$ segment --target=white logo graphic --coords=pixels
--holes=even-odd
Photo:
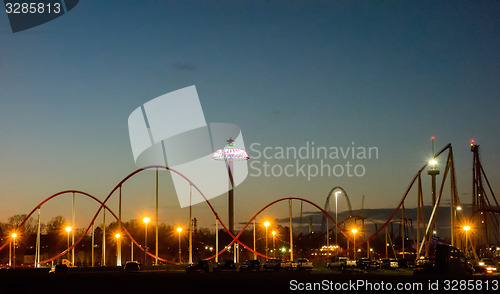
[[[236,186],[243,182],[248,174],[247,160],[242,134],[238,126],[226,123],[211,123],[207,125],[195,86],[190,86],[158,97],[147,102],[133,111],[128,118],[128,124],[130,140],[135,163],[139,168],[151,165],[166,165],[178,171],[194,183],[204,194],[208,200],[227,192],[233,188],[231,183]],[[188,183],[178,175],[172,173],[172,178],[181,208],[205,201],[203,197],[197,193],[190,193],[190,188]],[[238,158],[243,161],[233,164]],[[229,180],[231,173],[233,182]]]

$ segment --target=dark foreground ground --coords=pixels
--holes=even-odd
[[[119,268],[103,270],[92,270],[78,269],[67,273],[49,274],[48,269],[10,270],[0,270],[0,293],[212,293],[295,293],[299,292],[308,293],[452,293],[500,293],[500,275],[488,276],[456,277],[431,275],[417,277],[404,272],[398,273],[387,273],[383,272],[371,273],[308,272],[246,273],[235,272],[223,273],[187,274],[179,270],[166,269],[146,270],[135,273],[125,273]]]

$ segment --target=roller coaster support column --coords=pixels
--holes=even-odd
[[[35,258],[35,266],[36,268],[40,267],[39,263],[40,261],[40,248],[41,230],[40,209],[42,209],[39,206],[38,211],[38,216],[37,235],[36,243]]]
[[[191,264],[193,263],[192,258],[192,238],[193,230],[194,224],[193,226],[192,211],[191,199],[192,197],[192,186],[190,183],[190,189],[189,187],[190,194],[190,198],[189,217],[189,226],[188,230],[189,244],[189,261],[188,259],[189,264]]]
[[[328,251],[327,255],[329,252],[329,241],[330,237],[329,236],[329,218],[326,218],[326,241],[327,253]]]
[[[105,211],[106,213],[106,208],[103,208],[103,224],[102,243],[102,266],[106,266],[106,220],[105,215],[106,217]]]
[[[423,223],[423,225],[424,231],[426,226],[425,221],[425,217],[423,199],[422,185],[421,176],[421,172],[419,172],[418,175],[418,185],[417,206],[417,247],[416,245],[417,250],[416,259],[420,259],[420,237],[421,223]],[[427,242],[425,238],[423,242]]]
[[[119,213],[118,228],[118,232],[117,234],[121,236],[122,226],[121,216],[122,206],[122,195],[121,190],[122,192],[122,186],[120,186],[119,189]],[[117,237],[117,266],[121,266],[122,265],[121,260],[121,238],[119,237]]]
[[[293,232],[292,215],[292,199],[289,199],[289,210],[290,226],[290,230],[289,228],[290,234],[290,261],[293,261]]]
[[[405,220],[405,212],[404,201],[402,205],[401,216],[402,214],[401,223],[401,227],[402,245],[402,250],[401,248],[402,256],[403,260],[405,257]]]
[[[73,193],[72,214],[72,223],[71,238],[72,242],[71,243],[72,247],[74,244],[74,233],[76,229],[75,224],[75,193]],[[71,256],[72,256],[71,260],[73,267],[75,263],[74,257],[75,255],[75,247],[73,247],[72,250]]]
[[[158,265],[158,253],[159,255],[158,246],[158,242],[159,226],[158,228],[159,223],[158,206],[158,168],[156,168],[156,230],[155,235],[156,233],[155,250],[155,265]]]
[[[456,216],[457,198],[458,198],[456,190],[455,173],[454,166],[454,162],[452,159],[450,162],[450,192],[451,196],[450,203],[450,225],[451,233],[450,231],[451,239],[451,246],[453,246],[457,247],[456,243],[456,230],[455,226],[456,220]],[[450,147],[450,153],[452,153],[452,149]]]
[[[388,245],[389,247],[388,238],[388,229],[386,225],[385,230],[385,257],[388,258]]]

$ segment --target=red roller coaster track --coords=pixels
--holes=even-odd
[[[327,211],[311,201],[304,198],[296,197],[286,197],[278,199],[268,204],[258,211],[246,224],[236,236],[230,232],[226,226],[222,221],[214,208],[199,188],[194,183],[181,173],[167,166],[153,165],[138,169],[129,174],[124,178],[114,187],[103,201],[101,201],[95,197],[87,193],[76,190],[68,190],[59,192],[48,197],[41,202],[32,210],[18,227],[18,229],[22,228],[28,219],[47,202],[61,195],[72,193],[88,197],[101,204],[85,231],[75,243],[62,252],[46,260],[40,261],[40,264],[52,261],[57,258],[67,253],[81,242],[90,229],[103,208],[109,211],[118,222],[119,218],[106,204],[116,190],[120,189],[125,182],[135,175],[143,171],[153,169],[164,169],[174,173],[185,179],[190,185],[196,189],[205,200],[210,209],[223,228],[233,240],[223,249],[205,260],[211,259],[227,250],[228,247],[236,242],[253,253],[265,258],[269,257],[254,250],[239,240],[239,238],[244,231],[257,216],[272,205],[287,200],[293,200],[306,202],[317,209],[334,224],[338,227],[334,219]],[[384,224],[377,229],[374,233],[363,240],[360,240],[358,244],[365,243],[372,239],[386,227],[396,215],[398,211],[401,207],[420,174],[427,166],[426,163],[417,173],[410,183],[398,205]],[[123,229],[128,236],[142,251],[146,251],[131,235],[124,227]],[[437,157],[447,149],[451,149],[451,145],[449,144],[434,156]],[[10,239],[0,246],[0,251],[4,249],[11,241]],[[162,258],[158,257],[160,261],[168,263],[176,263]],[[157,257],[153,253],[147,252],[151,257]]]

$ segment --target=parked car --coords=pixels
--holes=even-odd
[[[256,272],[261,270],[261,264],[259,260],[246,260],[240,267],[240,271],[243,272]]]
[[[356,267],[357,265],[357,260],[346,260],[345,267]]]
[[[196,263],[197,264],[192,264],[187,267],[186,269],[186,273],[208,273],[209,271],[209,264],[207,260],[201,260]]]
[[[223,263],[219,263],[213,270],[215,272],[233,272],[237,270],[237,268],[233,260],[227,260]]]
[[[346,265],[346,261],[349,259],[346,257],[337,257],[337,258],[332,260],[327,263],[327,268],[331,270],[339,270],[343,269]]]
[[[379,264],[381,269],[385,269],[398,268],[399,266],[399,261],[393,258],[384,258],[379,260]]]
[[[390,268],[399,268],[399,261],[393,258],[392,257],[389,261]]]
[[[298,262],[296,261],[288,261],[284,262],[281,262],[281,269],[284,269],[290,271],[298,270]]]
[[[416,262],[416,266],[420,268],[423,268],[432,267],[433,263],[433,260],[429,258],[421,257]]]
[[[414,259],[406,258],[399,258],[401,259],[397,259],[399,269],[400,268],[414,268],[415,266],[415,261]]]
[[[52,269],[48,272],[51,273],[67,273],[69,270],[67,265],[65,264],[58,264],[51,268]]]
[[[305,270],[309,271],[313,269],[313,263],[306,258],[298,258],[297,261],[297,266],[298,270]]]
[[[371,260],[368,258],[360,258],[356,260],[356,267],[362,269],[367,269]]]
[[[476,266],[474,266],[475,271],[479,273],[484,273],[491,274],[497,271],[497,265],[495,261],[494,261],[490,258],[484,258],[480,260]]]
[[[124,267],[124,270],[127,272],[136,272],[140,271],[140,267],[139,262],[135,261],[127,261]]]
[[[282,260],[280,259],[268,259],[264,264],[262,267],[264,271],[279,271],[283,268],[281,266]]]
[[[367,266],[367,269],[380,269],[380,262],[377,260],[370,260]]]
[[[458,249],[454,247],[448,245],[440,244],[436,245],[436,246],[434,263],[430,266],[413,271],[413,275],[443,275],[458,276],[462,275],[467,276],[474,274],[475,270],[467,260],[463,253]]]

